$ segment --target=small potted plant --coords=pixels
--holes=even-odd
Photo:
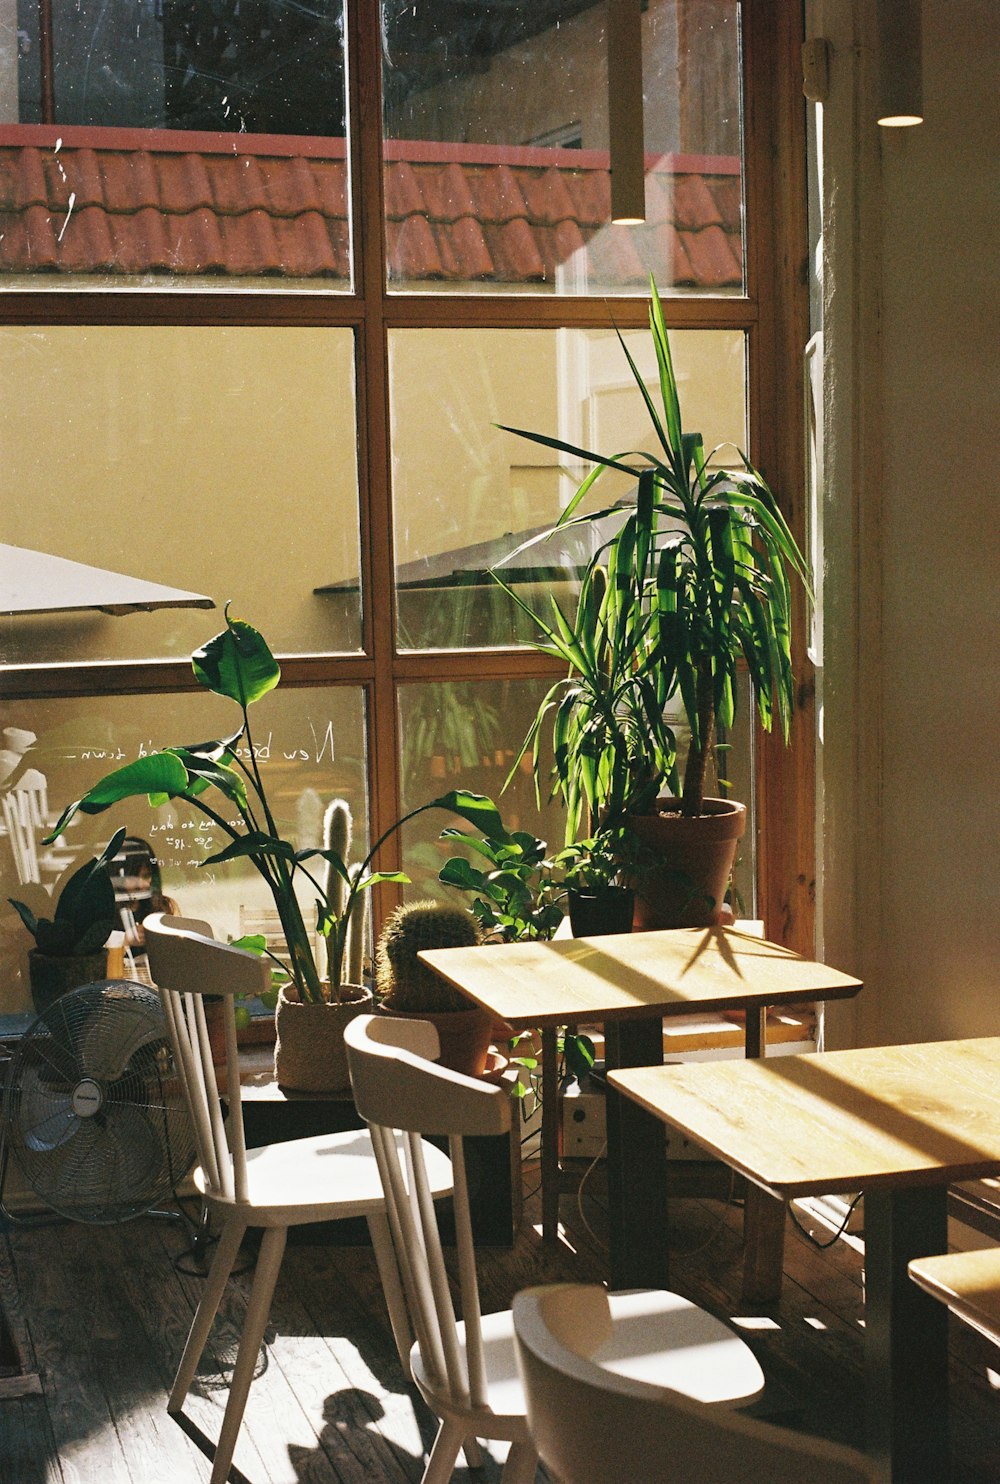
[[[226,847],[198,863],[204,868],[246,858],[266,883],[279,916],[289,961],[277,971],[291,998],[313,1005],[339,1005],[344,995],[349,930],[360,896],[383,882],[408,882],[403,872],[372,869],[379,850],[398,828],[430,808],[443,808],[488,831],[500,822],[492,801],[457,789],[417,807],[381,834],[358,867],[348,867],[346,842],[301,848],[281,837],[268,799],[250,723],[250,708],[279,683],[281,669],[260,633],[248,623],[231,617],[226,605],[226,628],[191,656],[195,677],[207,691],[236,702],[242,718],[234,733],[216,740],[166,748],[109,773],[65,809],[48,840],[56,840],[76,813],[98,814],[127,798],[147,796],[153,808],[175,801],[191,806],[229,838]],[[314,932],[307,928],[299,888],[315,901],[315,931],[327,944],[327,974],[322,974]],[[241,946],[261,948],[261,944],[241,940]]]
[[[718,468],[699,433],[684,432],[667,331],[656,286],[651,282],[650,328],[659,374],[659,407],[620,335],[622,347],[650,419],[656,451],[600,455],[537,432],[508,430],[593,465],[554,526],[517,550],[522,551],[561,527],[621,516],[615,534],[596,551],[583,578],[575,614],[565,614],[554,599],[546,613],[534,610],[503,578],[502,564],[493,574],[518,609],[534,621],[537,649],[566,663],[568,674],[545,695],[514,766],[530,750],[538,778],[539,738],[551,726],[554,754],[553,785],[567,805],[567,843],[599,829],[624,827],[660,858],[660,869],[646,871],[637,889],[635,922],[640,927],[702,925],[718,921],[745,814],[744,805],[705,796],[718,727],[731,728],[734,719],[739,665],[745,663],[761,724],[768,730],[776,719],[787,736],[795,704],[791,660],[791,579],[809,587],[805,562],[765,480],[739,449]],[[579,515],[580,503],[608,468],[637,480],[633,500]],[[666,718],[671,706],[681,710],[691,735],[681,781],[674,733]]]
[[[497,812],[494,823],[474,835],[451,826],[443,831],[440,839],[463,844],[489,864],[485,871],[462,856],[451,857],[439,871],[440,882],[473,895],[471,909],[481,927],[484,942],[511,942],[551,938],[564,917],[560,892],[547,859],[545,842],[524,831],[507,832]]]
[[[623,829],[609,829],[565,847],[552,858],[551,865],[566,892],[568,915],[575,938],[631,932],[634,907],[634,889],[626,883],[635,879],[638,867],[634,837]]]
[[[8,898],[37,944],[29,953],[29,979],[34,1009],[41,1015],[54,1000],[75,987],[104,978],[107,971],[107,940],[118,924],[118,914],[109,867],[125,839],[126,831],[122,828],[115,832],[102,851],[72,873],[58,891],[53,917],[36,916],[29,905],[19,900]]]

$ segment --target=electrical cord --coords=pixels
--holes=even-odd
[[[851,1216],[862,1198],[860,1191],[852,1200],[840,1225],[829,1239],[821,1240],[815,1236],[806,1227],[797,1215],[791,1202],[788,1208],[793,1224],[804,1238],[815,1247],[820,1250],[825,1250],[833,1246],[846,1232]]]
[[[608,1245],[597,1236],[583,1211],[583,1193],[587,1181],[607,1151],[606,1140],[600,1151],[591,1161],[584,1172],[577,1187],[576,1198],[577,1209],[580,1220],[591,1242],[599,1253],[606,1254],[609,1250]]]

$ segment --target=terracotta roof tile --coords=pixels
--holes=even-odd
[[[60,258],[67,271],[85,272],[89,271],[112,272],[116,262],[114,236],[110,225],[111,220],[99,206],[85,206],[74,210],[60,227]]]
[[[410,279],[441,279],[444,275],[444,268],[437,250],[433,233],[425,217],[415,214],[409,216],[397,227],[392,223],[388,224],[390,257],[400,276]]]
[[[485,223],[504,225],[519,219],[527,223],[528,210],[518,177],[510,167],[502,163],[493,167],[470,170],[470,177],[476,198],[478,218]]]
[[[349,279],[348,181],[343,142],[207,136],[83,129],[67,130],[57,149],[42,127],[0,126],[0,271],[154,273]],[[394,141],[389,146],[385,172],[388,254],[393,282],[554,283],[559,266],[576,260],[584,283],[642,287],[650,270],[664,283],[716,291],[741,286],[741,184],[738,161],[675,156],[649,162],[647,174],[648,227],[610,230],[607,158],[597,153]]]
[[[386,214],[390,221],[398,221],[422,214],[425,209],[423,197],[412,166],[404,161],[388,165],[384,173]]]
[[[476,218],[477,208],[465,171],[452,161],[442,169],[431,167],[418,167],[414,172],[422,197],[422,209],[430,219],[452,224],[463,218]]]
[[[115,216],[115,266],[119,273],[168,272],[176,256],[171,241],[171,231],[176,225],[175,221],[151,206],[145,206],[131,216]]]
[[[722,226],[722,220],[715,198],[701,175],[681,174],[674,176],[673,189],[673,214],[675,223],[680,230],[698,230],[709,225]]]
[[[10,152],[11,167],[12,205],[19,210],[23,210],[34,204],[47,205],[49,192],[42,154],[33,148]]]
[[[489,279],[495,275],[496,268],[487,244],[481,223],[467,215],[454,224],[450,234],[458,264],[458,277],[470,280]]]
[[[573,213],[580,224],[595,229],[610,220],[610,179],[607,171],[565,171],[566,186],[573,204]]]
[[[542,226],[554,226],[560,222],[574,218],[574,206],[561,172],[553,167],[543,171],[526,173],[523,178],[522,186],[530,218]]]
[[[159,212],[161,204],[157,172],[151,155],[145,151],[122,152],[104,151],[102,160],[105,195],[105,209],[116,216],[147,209]]]
[[[723,231],[718,226],[710,226],[702,230],[683,233],[684,248],[693,270],[694,282],[711,288],[720,288],[741,281],[740,269]]]
[[[493,254],[497,269],[497,276],[501,282],[522,282],[543,281],[545,273],[545,263],[540,251],[537,237],[524,217],[518,217],[495,229],[491,236]]]

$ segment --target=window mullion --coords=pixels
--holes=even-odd
[[[372,682],[366,687],[368,751],[367,764],[371,837],[377,839],[400,814],[399,743],[393,665],[395,619],[392,534],[391,465],[387,345],[385,325],[385,253],[379,0],[347,0],[347,80],[355,285],[363,313],[357,329],[357,395],[363,613],[363,645],[372,662]],[[399,839],[392,838],[383,848],[375,864],[384,869],[398,869]],[[392,888],[378,894],[373,910],[377,914],[391,907]]]

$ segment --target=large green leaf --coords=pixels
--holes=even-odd
[[[151,795],[162,795],[166,798],[173,798],[184,793],[188,784],[188,771],[174,752],[167,750],[137,760],[105,776],[80,799],[67,807],[43,843],[51,843],[60,835],[77,812],[93,815],[98,814],[127,798]]]
[[[214,785],[227,797],[237,803],[242,810],[247,806],[246,786],[242,775],[223,763],[196,752],[178,748],[173,750],[189,772],[191,785],[187,791],[196,794],[204,792],[207,787]]]
[[[492,838],[509,839],[496,804],[487,796],[476,794],[466,790],[453,790],[432,800],[425,808],[439,808],[455,813],[479,830],[483,835]]]
[[[268,858],[294,862],[296,853],[293,846],[288,842],[262,832],[252,832],[233,841],[224,849],[200,862],[200,866],[224,863],[237,858]]]
[[[246,622],[229,618],[227,612],[227,628],[192,654],[192,665],[198,682],[214,693],[229,697],[245,708],[258,700],[276,686],[280,678],[280,667],[260,633]]]

